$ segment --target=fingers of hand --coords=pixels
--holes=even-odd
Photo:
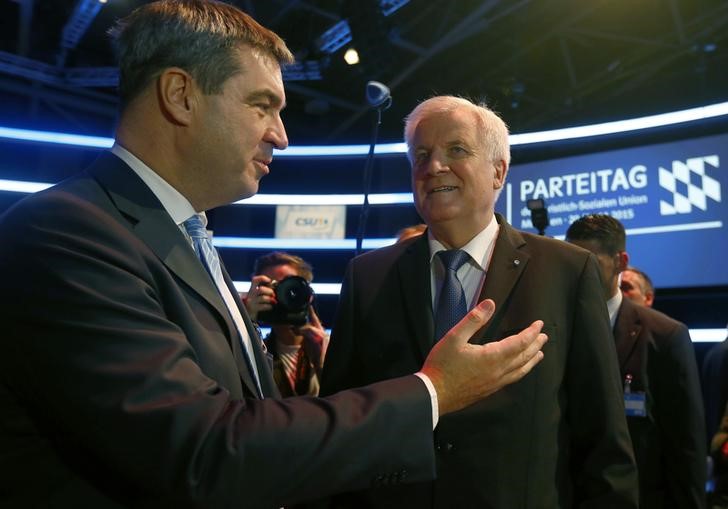
[[[314,306],[309,306],[309,311],[310,323],[316,327],[323,329],[323,326],[320,320],[313,307]]]
[[[261,275],[255,275],[251,280],[251,288],[254,288],[258,286],[269,284],[271,280],[267,276]]]
[[[541,351],[537,351],[527,362],[515,370],[514,372],[518,380],[531,371],[535,365],[539,363],[544,357],[544,353]]]
[[[305,337],[318,343],[322,342],[325,332],[323,329],[312,324],[308,324],[299,328],[299,332]]]
[[[255,293],[260,299],[260,300],[264,300],[272,298],[274,294],[274,292],[270,287],[261,285],[256,288]]]
[[[462,343],[466,343],[473,335],[478,330],[485,325],[492,316],[495,310],[495,303],[490,298],[482,301],[476,306],[448,332],[446,336],[452,340]]]
[[[507,371],[515,370],[520,373],[524,367],[525,369],[524,375],[543,358],[543,353],[541,350],[548,339],[546,334],[540,333],[544,323],[539,320],[534,322],[528,327],[519,333],[498,342],[498,346],[502,348],[501,352],[504,356],[504,365]]]
[[[499,385],[504,386],[513,383],[519,380],[529,373],[543,358],[544,356],[543,352],[539,351],[525,363],[517,366],[503,374]]]

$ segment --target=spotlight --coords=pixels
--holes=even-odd
[[[360,60],[359,57],[357,50],[353,48],[348,48],[350,49],[347,49],[344,55],[344,59],[348,65],[354,65],[358,64]]]

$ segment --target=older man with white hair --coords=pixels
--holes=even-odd
[[[424,235],[356,257],[349,265],[342,290],[341,302],[324,367],[322,394],[398,376],[418,365],[438,340],[439,334],[483,298],[494,299],[497,309],[490,323],[471,336],[470,345],[484,344],[540,319],[549,338],[542,363],[523,379],[469,409],[443,417],[435,431],[437,479],[432,482],[371,488],[363,494],[338,499],[335,504],[371,507],[470,507],[524,509],[563,509],[575,507],[637,508],[637,476],[624,414],[618,367],[595,259],[589,252],[556,240],[517,231],[493,211],[495,202],[505,183],[510,161],[508,130],[504,122],[489,108],[458,97],[440,96],[423,101],[407,118],[405,130],[415,207],[428,227]]]

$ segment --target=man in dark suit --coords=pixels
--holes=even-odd
[[[272,507],[366,485],[427,479],[435,475],[431,432],[439,417],[455,411],[521,378],[542,358],[540,322],[490,348],[464,349],[467,338],[493,314],[493,302],[484,302],[447,335],[423,366],[396,380],[343,393],[329,399],[299,398],[279,400],[261,344],[206,234],[204,210],[254,194],[268,169],[274,147],[284,149],[288,143],[280,115],[285,102],[280,64],[293,58],[281,39],[232,6],[205,0],[180,0],[146,4],[119,25],[122,112],[114,148],[79,175],[17,204],[0,219],[1,336],[0,387],[0,507],[135,507]]]
[[[442,283],[447,277],[438,252],[459,249],[467,253],[466,261],[456,272],[469,307],[484,297],[495,300],[498,308],[490,323],[471,337],[470,345],[485,344],[531,321],[541,319],[549,337],[543,362],[521,381],[502,390],[488,400],[442,418],[435,433],[437,480],[409,486],[379,487],[336,499],[335,505],[374,507],[472,507],[517,509],[589,507],[612,508],[636,508],[638,482],[623,410],[617,364],[594,257],[589,253],[559,241],[516,231],[493,211],[497,194],[504,184],[510,159],[507,127],[491,110],[458,97],[434,97],[420,104],[407,118],[405,132],[416,208],[429,227],[424,235],[357,257],[349,264],[322,378],[322,394],[398,376],[413,370],[436,344]]]
[[[593,214],[582,217],[569,226],[566,240],[594,252],[600,264],[604,298],[607,302],[623,384],[626,414],[638,467],[640,486],[640,509],[685,509],[705,507],[706,459],[706,443],[700,383],[694,351],[687,326],[653,309],[637,304],[624,296],[620,290],[620,273],[629,265],[624,226],[616,219],[606,214]]]
[[[714,346],[708,351],[703,360],[701,372],[701,383],[704,402],[707,440],[710,442],[722,422],[728,400],[728,337],[720,343]]]
[[[629,266],[621,273],[620,284],[620,289],[624,297],[629,299],[640,305],[648,307],[652,307],[655,299],[655,292],[653,284],[649,276],[643,271],[635,267]]]

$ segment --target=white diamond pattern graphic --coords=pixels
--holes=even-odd
[[[676,187],[675,177],[673,175],[670,171],[660,167],[659,170],[659,182],[660,186],[672,193],[675,193]]]
[[[688,189],[688,199],[690,203],[694,206],[699,208],[704,211],[707,210],[706,198],[705,194],[701,188],[689,184]]]
[[[675,209],[677,214],[685,213],[689,213],[691,210],[691,204],[687,197],[678,194],[674,196],[674,203]]]
[[[708,198],[716,202],[721,202],[721,188],[718,180],[706,174],[706,164],[717,169],[720,163],[718,154],[709,156],[690,158],[685,161],[672,161],[672,172],[662,167],[658,167],[658,178],[660,186],[671,193],[673,198],[672,203],[660,199],[660,214],[664,216],[689,213],[695,208],[705,211],[708,209]],[[678,182],[687,185],[687,197],[678,190]],[[700,176],[695,178],[699,185],[690,182],[691,174]]]
[[[703,189],[706,195],[717,202],[721,202],[721,192],[720,185],[718,181],[706,175],[703,178]]]
[[[690,169],[687,164],[686,164],[681,161],[673,161],[673,170],[672,172],[675,178],[681,182],[688,184],[690,180]]]
[[[660,214],[664,216],[665,215],[674,215],[676,212],[674,207],[666,202],[661,200],[660,203]]]
[[[686,161],[686,165],[689,170],[700,175],[705,175],[704,158],[690,158]]]

